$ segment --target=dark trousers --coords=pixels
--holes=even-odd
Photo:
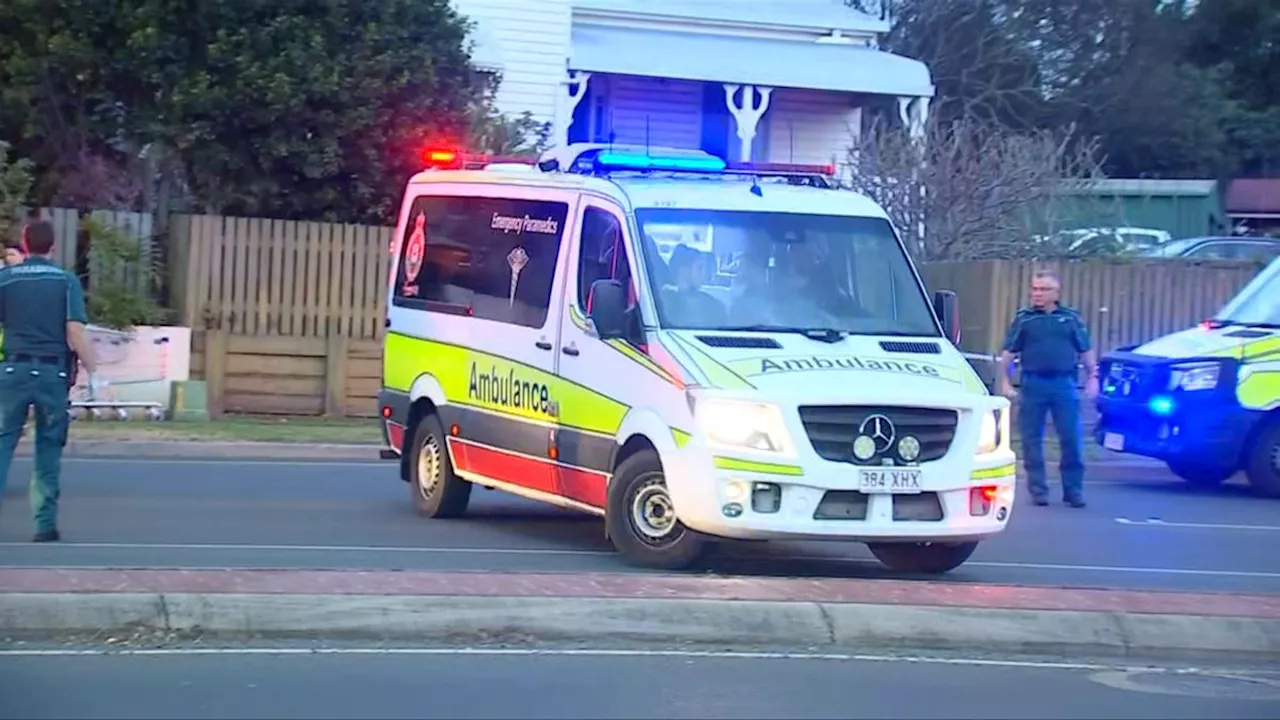
[[[1083,432],[1079,390],[1074,376],[1037,376],[1024,372],[1020,389],[1019,426],[1022,445],[1022,457],[1030,491],[1034,498],[1047,498],[1049,491],[1046,476],[1044,452],[1044,436],[1046,417],[1051,415],[1060,441],[1061,454],[1059,466],[1064,500],[1082,499],[1084,474],[1083,453]]]
[[[7,482],[8,474],[22,430],[27,421],[29,409],[34,408],[35,422],[35,470],[29,486],[29,500],[37,532],[55,529],[60,491],[61,460],[69,428],[68,404],[69,388],[67,371],[58,364],[35,362],[2,362],[0,366],[0,499]]]

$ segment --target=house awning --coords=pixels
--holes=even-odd
[[[478,70],[493,72],[501,72],[505,69],[502,48],[496,37],[487,24],[481,21],[476,21],[467,39],[474,44],[471,50],[471,62]]]
[[[931,98],[935,93],[928,68],[922,62],[864,46],[621,27],[601,25],[575,25],[572,32],[571,69],[582,71],[712,82]]]

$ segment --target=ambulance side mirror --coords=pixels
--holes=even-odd
[[[611,279],[602,279],[592,283],[588,298],[588,313],[601,340],[626,338],[626,323],[627,297],[626,290],[620,281]]]
[[[954,291],[935,291],[933,302],[935,311],[945,333],[952,343],[958,346],[961,338],[959,307],[958,296]]]

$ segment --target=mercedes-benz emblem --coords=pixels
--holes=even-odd
[[[895,436],[895,427],[889,418],[879,413],[866,418],[859,427],[859,434],[870,438],[874,443],[876,453],[883,453],[892,447]]]

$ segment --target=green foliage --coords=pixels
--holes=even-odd
[[[12,238],[20,210],[28,203],[33,181],[33,162],[23,158],[10,158],[10,145],[0,140],[0,241]]]
[[[87,309],[90,322],[115,329],[125,330],[137,325],[152,325],[167,322],[169,314],[154,300],[154,292],[160,285],[162,269],[153,257],[146,253],[138,239],[116,226],[87,217],[83,222],[90,238],[89,263],[91,281],[87,294]]]
[[[473,99],[482,94],[471,71],[466,47],[467,25],[446,0],[278,0],[271,2],[163,0],[4,0],[0,14],[0,125],[39,146],[50,167],[84,149],[137,159],[145,148],[162,147],[183,176],[194,211],[295,219],[387,223],[405,181],[419,169],[420,150],[426,142],[460,142],[468,130]]]

